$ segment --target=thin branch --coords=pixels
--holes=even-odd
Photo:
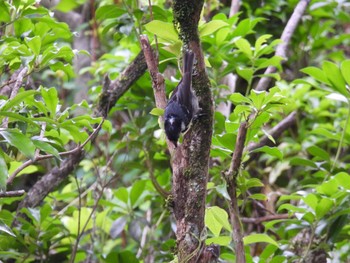
[[[295,30],[301,19],[310,1],[311,0],[300,0],[296,7],[295,7],[294,11],[289,20],[281,36],[282,41],[276,48],[275,56],[281,56],[285,61],[287,58],[287,49],[293,34],[294,34]],[[268,77],[262,77],[259,82],[256,88],[256,90],[261,91],[266,90],[272,78]],[[269,66],[264,73],[265,75],[268,74],[275,73],[277,68],[273,66]]]
[[[23,67],[19,72],[15,80],[15,82],[12,88],[11,94],[9,100],[12,100],[17,94],[19,89],[22,85],[23,81],[23,79],[25,76],[28,70],[28,68],[27,67]],[[3,128],[7,128],[8,126],[8,122],[9,118],[7,116],[3,121],[2,126]]]
[[[229,206],[231,223],[233,228],[232,237],[234,242],[234,246],[236,254],[236,263],[245,263],[246,261],[244,248],[243,237],[243,231],[242,226],[240,221],[238,204],[237,195],[237,176],[239,172],[246,138],[248,122],[244,120],[240,125],[237,136],[235,148],[229,170],[225,173],[225,177],[227,184],[227,190],[231,200],[230,199]]]
[[[236,14],[239,10],[240,4],[240,0],[232,0],[231,3],[230,11],[229,16],[230,17],[231,17]]]
[[[39,155],[35,157],[32,159],[28,160],[20,165],[7,180],[7,184],[12,184],[13,181],[17,174],[30,165],[42,160],[49,159],[56,157],[56,156],[52,154],[47,154],[49,155]],[[79,151],[82,151],[85,146],[88,142],[92,140],[99,131],[104,121],[103,119],[102,121],[97,127],[89,136],[84,142],[84,143],[71,150],[64,152],[58,153],[58,155],[62,157],[65,156],[74,154]]]
[[[25,194],[25,190],[17,190],[15,191],[10,191],[4,192],[0,192],[0,198],[15,197],[21,196]]]
[[[253,224],[260,224],[264,222],[269,221],[283,219],[288,219],[292,217],[288,214],[275,214],[273,215],[267,215],[262,217],[252,218],[241,218],[241,220],[242,222],[248,224],[246,223]]]

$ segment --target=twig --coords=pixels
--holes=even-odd
[[[11,94],[9,100],[11,100],[17,95],[18,91],[21,86],[23,82],[23,77],[24,79],[26,72],[27,74],[28,69],[29,68],[25,67],[24,68],[20,70],[17,77],[15,81],[15,84],[13,85]],[[9,127],[8,126],[8,122],[9,118],[7,116],[3,121],[2,127],[5,128]]]
[[[225,173],[225,177],[227,184],[227,190],[231,200],[230,200],[229,204],[230,216],[231,222],[233,229],[232,235],[235,246],[236,258],[236,263],[245,263],[246,261],[244,248],[243,237],[243,232],[239,216],[239,212],[237,196],[237,176],[239,172],[241,163],[247,131],[248,122],[244,120],[240,125],[237,136],[235,148],[229,170]]]
[[[282,43],[280,43],[276,48],[275,56],[281,56],[285,61],[287,58],[287,48],[290,42],[292,36],[296,28],[310,1],[311,0],[300,0],[296,7],[295,7],[294,11],[287,24],[281,36]],[[271,78],[266,76],[267,77],[262,77],[259,82],[256,88],[256,90],[261,91],[266,90],[271,80]],[[276,72],[276,67],[272,66],[269,66],[264,73],[266,75],[266,74],[270,74]]]
[[[164,80],[163,76],[159,73],[158,68],[158,60],[155,55],[151,47],[147,36],[145,34],[140,36],[141,45],[151,77],[153,90],[157,109],[158,108],[165,109],[167,102],[165,90]],[[172,154],[175,149],[174,143],[170,143],[168,139],[166,139],[168,148]],[[163,121],[163,116],[159,116],[162,123]]]
[[[262,217],[252,218],[241,218],[241,221],[244,223],[257,224],[261,224],[263,222],[275,220],[282,219],[287,219],[292,217],[288,214],[275,214],[273,215],[267,215]]]
[[[140,37],[141,45],[151,77],[152,81],[152,85],[154,93],[157,108],[165,109],[166,105],[166,96],[165,91],[164,80],[163,76],[159,73],[158,68],[158,60],[155,55],[151,47],[147,36],[145,35],[141,35]]]
[[[239,9],[240,5],[240,0],[232,0],[231,3],[230,11],[229,16],[230,17],[231,17],[237,13]]]
[[[56,156],[52,154],[47,154],[49,155],[39,155],[30,160],[28,160],[18,167],[8,179],[6,184],[12,184],[13,181],[17,174],[30,165],[39,161],[56,157]],[[84,143],[71,150],[64,152],[58,153],[58,155],[62,157],[63,156],[71,155],[79,151],[82,151],[86,144],[94,138],[94,137],[99,131],[104,121],[103,119],[102,121],[97,127],[89,136],[84,142]]]
[[[21,196],[25,194],[25,190],[18,190],[14,191],[10,191],[4,192],[0,192],[0,198],[12,197],[16,197]]]

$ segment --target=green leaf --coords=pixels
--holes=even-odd
[[[123,9],[119,8],[115,5],[103,5],[96,10],[96,19],[99,20],[114,19],[122,15],[127,12]],[[69,1],[71,0],[67,0]]]
[[[41,94],[45,103],[51,114],[52,119],[53,118],[57,115],[56,114],[58,102],[58,97],[57,90],[54,88],[46,89],[42,88],[41,90]]]
[[[350,87],[350,60],[346,60],[341,63],[341,67],[340,67],[342,75],[345,80],[348,86],[349,85]]]
[[[0,116],[10,117],[9,122],[11,122],[11,119],[15,119],[15,120],[24,122],[35,126],[40,127],[40,125],[39,125],[30,119],[29,118],[17,113],[13,112],[6,112],[0,111]]]
[[[169,41],[170,43],[174,43],[178,41],[178,35],[174,28],[173,24],[157,20],[154,20],[145,25],[145,29],[151,33],[152,33],[165,40]]]
[[[6,163],[1,153],[0,154],[0,192],[2,191],[6,191],[6,183],[8,176],[8,168]]]
[[[303,159],[298,157],[295,157],[290,160],[290,165],[299,166],[309,166],[313,168],[317,168],[317,165],[312,161],[307,159]]]
[[[222,229],[223,228],[224,228],[229,231],[231,231],[231,227],[229,222],[228,220],[228,216],[227,212],[223,209],[219,207],[215,206],[211,206],[213,207],[209,207],[206,209],[205,218],[205,224],[215,236],[219,236]]]
[[[245,68],[237,67],[236,70],[237,74],[247,81],[247,82],[251,82],[253,75],[254,72],[253,69],[249,68]]]
[[[323,182],[320,186],[316,187],[317,192],[321,194],[325,194],[326,195],[331,196],[339,192],[338,185],[339,185],[337,180],[333,178],[333,179],[330,180],[326,182]]]
[[[316,208],[316,216],[318,219],[322,219],[334,206],[334,202],[328,198],[322,198],[318,204]]]
[[[256,40],[255,45],[254,57],[255,55],[256,57],[256,54],[260,51],[261,47],[265,42],[266,44],[266,40],[271,38],[273,36],[269,34],[265,34],[261,36]]]
[[[259,194],[253,194],[249,196],[250,199],[257,200],[265,201],[267,200],[267,196],[265,194],[261,194],[257,193]]]
[[[340,186],[344,187],[346,190],[350,190],[350,175],[348,173],[344,172],[340,172],[335,175],[335,179],[336,179]]]
[[[140,197],[141,197],[145,190],[146,182],[145,180],[142,180],[135,182],[132,187],[130,193],[130,201],[132,206],[134,206]]]
[[[239,38],[239,39],[235,41],[235,44],[240,51],[247,55],[248,58],[252,58],[252,52],[250,44],[247,40],[243,38]]]
[[[309,193],[306,197],[302,198],[303,201],[311,208],[312,208],[313,211],[315,211],[318,203],[318,199],[315,194]]]
[[[263,146],[263,147],[258,148],[253,151],[254,152],[263,152],[275,157],[276,157],[281,160],[283,159],[283,153],[276,147]]]
[[[125,187],[121,187],[117,189],[114,194],[118,199],[122,201],[126,204],[128,203],[129,194],[126,188]]]
[[[61,159],[59,155],[59,153],[57,149],[55,148],[49,143],[45,141],[41,140],[33,140],[33,144],[39,149],[43,151],[47,154],[51,154],[57,158],[57,159]]]
[[[214,236],[216,237],[208,238],[204,242],[208,245],[212,244],[216,244],[222,246],[228,246],[232,240],[232,237],[230,236]]]
[[[251,105],[252,103],[252,101],[248,98],[244,96],[240,93],[233,93],[230,97],[230,99],[235,105],[243,103],[247,103]]]
[[[36,36],[31,38],[27,37],[26,36],[25,41],[28,46],[33,52],[37,57],[40,53],[41,47],[41,38],[38,36]]]
[[[34,95],[39,94],[39,92],[34,90],[26,90],[28,91],[23,91],[17,94],[14,98],[10,100],[5,104],[4,105],[1,109],[2,111],[6,111],[17,105],[22,102],[27,97]]]
[[[16,129],[9,129],[3,130],[5,129],[1,130],[0,129],[0,133],[9,144],[15,147],[25,155],[30,158],[33,158],[35,153],[35,146],[31,140],[21,133]]]
[[[6,22],[4,23],[10,22],[11,18],[9,9],[7,5],[6,5],[4,1],[0,1],[0,22]]]
[[[330,84],[325,73],[320,69],[315,67],[307,67],[300,70],[300,71],[311,76],[312,77],[316,80],[329,85]]]
[[[164,114],[164,109],[158,108],[153,108],[150,113],[152,115],[159,116],[163,116]]]
[[[253,234],[243,237],[243,239],[244,245],[248,245],[256,243],[261,243],[259,242],[268,243],[274,245],[278,247],[279,246],[277,242],[267,235],[265,234]]]
[[[349,94],[346,89],[345,82],[345,81],[339,69],[336,64],[333,63],[328,61],[324,61],[322,65],[322,68],[328,79],[332,85],[333,88],[343,95],[347,97],[349,96]]]
[[[330,160],[330,156],[329,155],[326,151],[319,147],[315,145],[308,147],[307,150],[311,155],[318,157],[322,160],[328,161]]]
[[[21,37],[23,34],[25,35],[30,33],[34,28],[34,26],[31,20],[27,18],[22,17],[17,20],[14,21],[14,25],[15,31],[17,37]]]
[[[220,29],[225,27],[229,25],[225,22],[221,20],[213,20],[207,23],[206,23],[199,28],[199,33],[201,37],[213,34],[215,32]]]

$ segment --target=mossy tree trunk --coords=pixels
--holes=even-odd
[[[195,0],[175,0],[173,5],[175,26],[179,29],[180,37],[183,42],[184,49],[189,49],[193,51],[196,58],[195,69],[192,85],[199,99],[199,104],[202,116],[195,120],[190,130],[184,136],[183,144],[177,148],[173,156],[173,195],[174,213],[177,225],[177,240],[178,256],[179,262],[204,262],[203,259],[206,249],[202,241],[203,236],[206,192],[206,188],[208,179],[208,168],[213,122],[213,104],[209,78],[206,73],[204,59],[199,38],[198,27],[198,23],[203,5],[203,1]]]

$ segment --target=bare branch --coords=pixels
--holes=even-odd
[[[15,191],[10,191],[4,192],[0,192],[0,198],[15,197],[21,196],[25,194],[25,190],[17,190]]]
[[[19,89],[22,85],[23,81],[24,76],[25,77],[28,70],[28,69],[29,68],[25,67],[21,69],[20,70],[15,80],[14,84],[12,88],[11,94],[9,100],[12,100],[17,94]],[[8,126],[8,122],[9,118],[7,117],[5,118],[4,119],[2,125],[3,128],[7,128]]]
[[[281,56],[285,61],[287,58],[287,48],[290,42],[292,36],[296,28],[310,1],[311,0],[300,0],[296,7],[295,7],[294,11],[287,24],[281,36],[282,43],[280,43],[276,48],[275,56]],[[271,79],[270,77],[262,77],[259,82],[256,88],[256,90],[260,91],[265,90],[267,89]],[[276,67],[272,66],[269,66],[264,73],[265,74],[270,74],[276,72]]]
[[[260,224],[264,222],[269,221],[281,219],[287,219],[292,217],[288,214],[275,214],[273,215],[267,215],[262,217],[252,218],[241,218],[241,220],[243,223],[256,224]]]

